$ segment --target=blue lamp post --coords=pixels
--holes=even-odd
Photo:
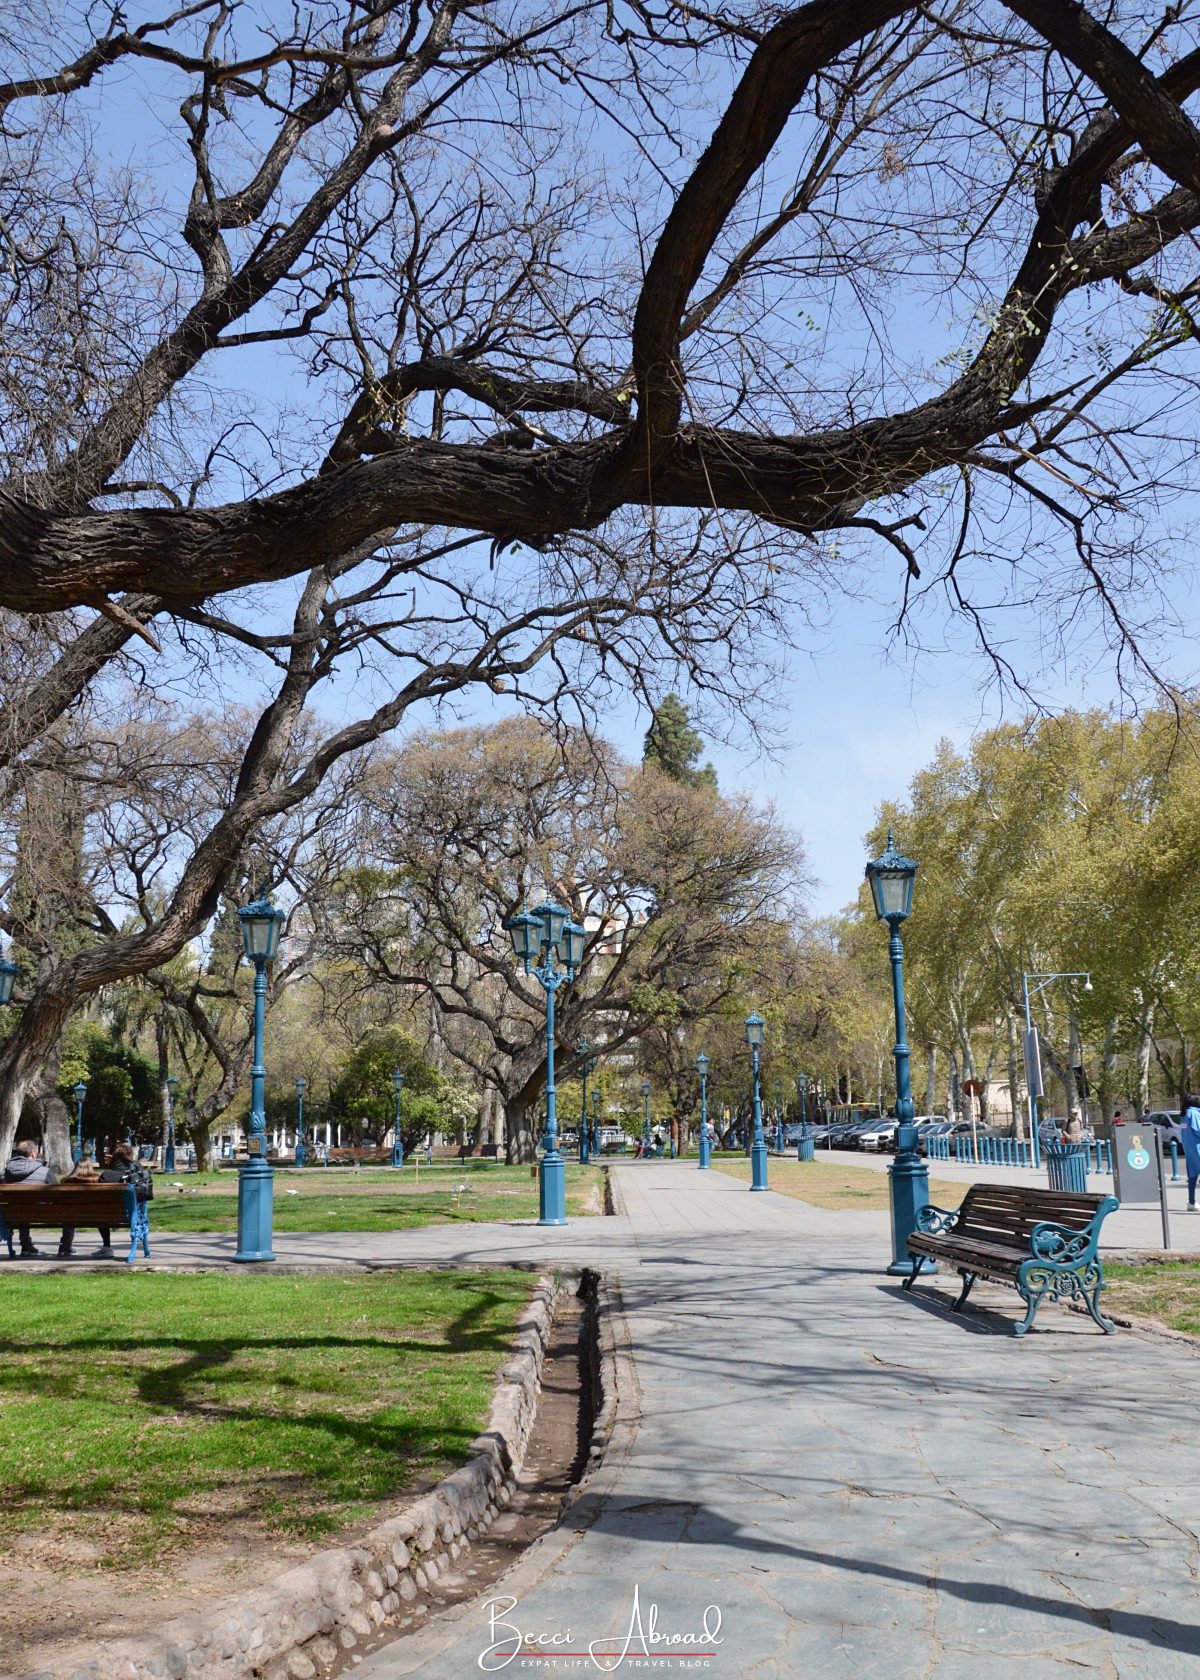
[[[776,1151],[782,1153],[784,1146],[784,1118],[783,1087],[781,1082],[777,1082],[775,1094],[776,1098],[775,1106],[776,1122]]]
[[[564,981],[572,981],[582,961],[585,936],[584,928],[573,922],[567,909],[549,900],[532,911],[524,910],[506,923],[516,957],[523,963],[526,974],[535,974],[546,995],[546,1130],[539,1172],[539,1225],[565,1226],[565,1167],[558,1145],[555,1074],[555,992]]]
[[[405,1081],[405,1074],[398,1068],[392,1075],[392,1083],[394,1094],[394,1119],[393,1124],[394,1134],[391,1164],[394,1168],[403,1168],[404,1158],[401,1128],[402,1104],[402,1093]]]
[[[175,1141],[175,1103],[179,1080],[174,1076],[168,1076],[165,1082],[167,1094],[168,1117],[167,1122],[167,1138],[164,1154],[164,1170],[172,1174],[176,1169],[175,1160],[176,1156]]]
[[[83,1080],[79,1080],[73,1087],[73,1094],[75,1101],[76,1139],[72,1154],[73,1162],[77,1164],[82,1159],[83,1151],[83,1132],[82,1123],[84,1102],[87,1094],[87,1085]]]
[[[594,1089],[592,1095],[592,1151],[594,1158],[598,1160],[600,1156],[599,1130],[600,1116],[600,1092]]]
[[[0,958],[0,1006],[6,1006],[11,1000],[16,980],[19,975],[19,965],[7,958]]]
[[[768,1152],[764,1134],[760,1088],[759,1052],[764,1038],[765,1020],[755,1012],[745,1019],[745,1035],[752,1052],[753,1090],[753,1135],[751,1147],[751,1191],[764,1191],[768,1190]]]
[[[304,1101],[307,1085],[306,1079],[301,1075],[295,1081],[295,1090],[297,1102],[297,1111],[294,1156],[294,1167],[303,1168],[307,1163],[307,1150],[304,1126]]]
[[[258,899],[238,910],[245,956],[254,966],[254,1064],[252,1069],[251,1104],[247,1142],[247,1160],[239,1169],[238,1212],[238,1247],[233,1260],[240,1262],[273,1261],[272,1242],[273,1202],[273,1170],[266,1157],[264,1036],[267,966],[276,954],[284,913],[272,904],[263,892]]]
[[[907,1240],[916,1228],[920,1210],[928,1204],[928,1169],[917,1150],[906,1027],[903,979],[903,947],[899,929],[910,913],[918,864],[897,851],[890,828],[884,853],[865,867],[877,918],[888,924],[896,1032],[896,1041],[893,1052],[896,1072],[896,1152],[890,1170],[893,1259],[887,1270],[892,1275],[910,1276],[913,1262],[907,1251]],[[930,1261],[921,1269],[935,1270]]]
[[[643,1158],[648,1158],[651,1151],[650,1108],[649,1100],[651,1087],[649,1078],[643,1078],[641,1087],[644,1103],[643,1148]]]
[[[590,1144],[588,1120],[587,1087],[588,1076],[595,1064],[590,1059],[590,1045],[587,1040],[581,1040],[577,1046],[577,1054],[582,1057],[581,1068],[581,1112],[578,1142],[579,1158],[580,1164],[588,1164],[590,1160]]]
[[[711,1060],[702,1051],[696,1058],[696,1068],[700,1083],[700,1104],[701,1108],[699,1150],[699,1170],[707,1170],[710,1166],[710,1147],[708,1133],[707,1108],[707,1077]]]

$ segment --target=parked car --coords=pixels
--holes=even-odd
[[[895,1135],[899,1124],[894,1120],[882,1120],[860,1130],[858,1136],[858,1147],[864,1151],[880,1152],[894,1146]]]

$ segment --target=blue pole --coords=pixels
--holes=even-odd
[[[643,1140],[643,1159],[648,1158],[650,1153],[651,1143],[649,1102],[649,1081],[643,1081],[644,1113]]]
[[[896,1073],[897,1150],[890,1169],[893,1258],[887,1270],[892,1275],[910,1275],[913,1263],[907,1247],[908,1237],[916,1230],[919,1211],[928,1204],[928,1166],[918,1153],[910,1077],[910,1052],[907,1040],[903,980],[903,946],[898,921],[891,921],[889,947],[897,1038],[893,1053]],[[927,1271],[936,1269],[931,1262],[925,1262],[921,1269]]]
[[[699,1147],[699,1170],[707,1170],[710,1166],[710,1147],[708,1135],[707,1110],[707,1074],[701,1074],[700,1081],[701,1119]]]
[[[305,1086],[298,1080],[296,1085],[297,1107],[296,1138],[294,1153],[294,1165],[298,1168],[305,1167],[307,1159],[307,1149],[305,1137],[303,1113]]]
[[[581,1164],[588,1164],[590,1160],[587,1094],[588,1060],[585,1056],[581,1071],[582,1088],[581,1101],[581,1115],[579,1131],[579,1160]]]
[[[402,1084],[396,1085],[394,1076],[393,1080],[394,1098],[394,1121],[393,1125],[394,1133],[391,1164],[393,1168],[402,1168],[404,1164],[404,1155],[401,1129],[402,1119]]]
[[[239,1169],[238,1214],[238,1247],[233,1259],[239,1262],[275,1261],[272,1249],[273,1197],[273,1170],[266,1158],[264,1035],[266,989],[266,958],[256,955],[253,959],[255,966],[254,997],[254,1065],[252,1069],[251,1109],[247,1142],[248,1159]]]
[[[1170,1138],[1169,1143],[1172,1167],[1171,1178],[1173,1183],[1179,1180],[1179,1176],[1178,1166],[1179,1154],[1177,1141],[1173,1138]]]
[[[764,1191],[768,1190],[768,1153],[764,1135],[760,1091],[758,1045],[752,1045],[753,1091],[753,1139],[750,1152],[752,1169],[750,1190],[755,1191]]]
[[[76,1140],[73,1150],[73,1162],[78,1164],[82,1158],[83,1150],[82,1118],[83,1114],[84,1095],[77,1091],[75,1096],[76,1110]]]
[[[539,1181],[539,1226],[559,1226],[567,1224],[565,1209],[565,1164],[558,1149],[555,1072],[555,991],[561,982],[561,975],[551,967],[552,955],[548,954],[545,966],[536,972],[546,992],[546,1050],[547,1066],[546,1105],[547,1111],[545,1148],[540,1166]]]
[[[167,1143],[164,1155],[164,1170],[169,1173],[173,1173],[176,1169],[175,1158],[175,1128],[174,1121],[175,1093],[172,1083],[168,1080],[168,1132]]]
[[[593,1090],[592,1097],[592,1154],[598,1161],[600,1158],[599,1131],[600,1096],[599,1090]]]
[[[1040,1141],[1038,1133],[1038,1097],[1030,1090],[1029,1099],[1031,1126],[1030,1148],[1031,1152],[1031,1165],[1036,1169],[1040,1164]],[[1032,1029],[1028,975],[1023,973],[1024,1008],[1027,1046]]]

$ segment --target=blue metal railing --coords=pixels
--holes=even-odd
[[[976,1140],[966,1134],[960,1134],[952,1139],[947,1136],[929,1138],[926,1145],[929,1159],[947,1161],[954,1159],[958,1164],[1027,1167],[1034,1167],[1029,1141],[1007,1137],[979,1137],[976,1152]],[[1107,1139],[1097,1139],[1088,1145],[1088,1169],[1097,1173],[1112,1174],[1111,1144]]]

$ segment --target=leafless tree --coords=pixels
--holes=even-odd
[[[557,993],[556,1038],[565,1074],[577,1065],[576,1044],[584,1036],[613,1055],[656,1025],[677,1027],[723,1006],[744,970],[797,912],[804,871],[797,841],[768,815],[707,788],[682,785],[653,768],[634,769],[580,730],[559,738],[530,719],[416,738],[397,754],[379,753],[364,801],[365,816],[357,867],[346,872],[330,910],[329,952],[353,958],[369,986],[382,980],[432,997],[449,1052],[503,1099],[510,1154],[532,1160],[534,1133],[531,1111],[546,1085],[544,993],[515,963],[503,924],[525,903],[549,891],[587,928],[583,962],[575,979]]]

